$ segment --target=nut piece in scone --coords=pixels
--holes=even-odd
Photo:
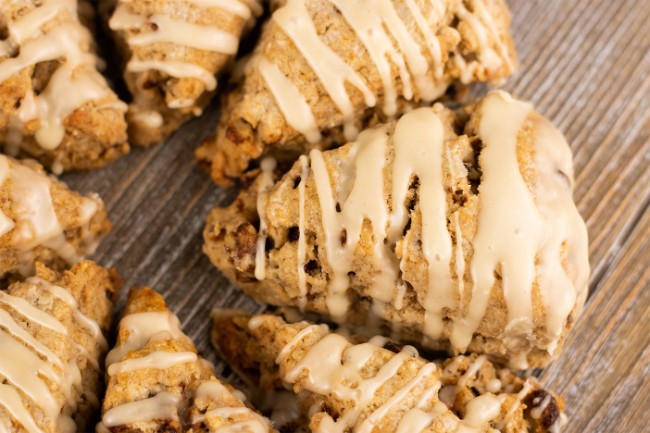
[[[214,367],[199,356],[193,343],[181,330],[179,319],[170,311],[161,295],[149,288],[137,288],[131,290],[119,327],[116,346],[106,357],[108,385],[102,408],[102,419],[97,431],[115,433],[129,431],[142,433],[167,432],[183,432],[204,433],[222,431],[230,428],[234,431],[269,432],[273,431],[268,421],[247,406],[236,396],[233,388],[220,382],[215,376]]]
[[[222,113],[215,137],[207,140],[197,151],[198,161],[211,167],[211,174],[218,183],[227,184],[240,177],[252,162],[264,155],[287,159],[315,148],[322,149],[353,140],[359,130],[384,119],[405,113],[415,105],[429,103],[442,97],[451,86],[456,88],[475,82],[495,82],[511,75],[518,66],[510,30],[510,13],[504,0],[354,0],[285,0],[276,2],[276,9],[263,30],[260,40],[236,88],[224,98]]]
[[[0,42],[0,140],[9,154],[31,155],[54,172],[91,169],[103,166],[128,152],[125,115],[127,106],[117,98],[97,69],[98,59],[92,50],[94,42],[90,33],[79,20],[76,0],[7,0],[0,3],[0,25],[8,36]]]
[[[124,78],[132,97],[127,116],[130,142],[139,145],[149,145],[161,142],[187,120],[200,114],[214,94],[217,86],[217,75],[227,67],[238,50],[239,41],[246,29],[263,10],[258,0],[233,0],[213,2],[202,2],[178,0],[140,1],[119,0],[105,2],[101,6],[123,59]]]
[[[0,345],[2,352],[0,359],[0,430],[15,433],[50,433],[86,431],[90,428],[89,423],[98,409],[101,392],[103,358],[108,348],[105,336],[109,330],[113,314],[113,302],[120,287],[120,281],[114,270],[105,269],[90,261],[83,261],[63,272],[57,272],[39,263],[36,267],[36,276],[12,283],[7,290],[0,291]]]
[[[561,423],[562,399],[545,390],[532,378],[525,381],[506,369],[499,369],[483,355],[460,356],[431,363],[419,356],[412,346],[399,347],[381,336],[356,344],[342,335],[330,331],[328,327],[303,321],[291,324],[274,315],[222,315],[217,312],[212,335],[214,344],[224,359],[246,374],[261,387],[260,392],[271,393],[278,389],[292,389],[304,414],[308,414],[311,431],[362,432],[425,432],[429,433],[476,432],[555,432]]]
[[[94,251],[100,239],[111,227],[103,201],[95,194],[83,196],[71,190],[62,182],[47,174],[39,164],[32,160],[17,160],[0,154],[0,278],[10,274],[19,273],[25,276],[33,274],[35,261],[41,261],[57,269],[62,269],[77,262]]]
[[[526,103],[521,102],[502,92],[494,92],[456,114],[440,105],[414,109],[400,119],[362,132],[357,140],[330,151],[315,150],[299,159],[281,179],[276,179],[272,161],[263,161],[261,173],[246,187],[229,207],[211,211],[204,233],[204,250],[213,262],[234,284],[263,302],[327,316],[331,320],[359,327],[388,326],[403,340],[456,354],[470,352],[487,354],[516,368],[545,365],[556,355],[566,335],[581,310],[586,297],[589,271],[586,227],[572,200],[573,172],[571,151],[560,133]]]

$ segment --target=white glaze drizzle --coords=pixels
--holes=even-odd
[[[414,0],[406,0],[406,7],[424,40],[424,50],[416,40],[391,0],[328,0],[336,7],[365,48],[376,69],[382,83],[383,112],[390,117],[396,113],[398,95],[410,100],[414,97],[413,81],[421,101],[432,101],[444,94],[449,83],[443,77],[442,48],[436,34],[445,15],[444,3],[436,0],[428,2],[430,9],[428,17]],[[315,73],[323,86],[343,116],[346,139],[353,140],[358,133],[354,126],[352,102],[345,89],[345,84],[349,83],[362,93],[367,107],[375,107],[377,95],[372,93],[361,75],[352,69],[350,65],[321,40],[303,0],[289,0],[272,15],[274,20],[291,40]],[[270,61],[258,62],[258,67],[288,124],[302,134],[312,143],[317,142],[311,108],[306,99],[298,90]],[[496,69],[506,62],[509,68],[513,68],[493,18],[480,0],[473,1],[475,13],[470,13],[460,1],[457,13],[471,27],[480,43],[479,54],[487,69]],[[467,63],[457,52],[455,58],[463,82],[470,82],[478,62]],[[401,95],[397,93],[393,68],[397,68],[397,74],[402,86]],[[490,44],[496,44],[499,54],[492,49]],[[429,53],[430,59],[425,56],[425,51]]]
[[[143,357],[127,359],[110,365],[108,368],[108,375],[111,376],[143,369],[167,369],[185,363],[196,362],[198,358],[196,353],[192,352],[177,352],[155,351]]]
[[[470,266],[473,284],[471,299],[467,312],[461,320],[457,321],[451,336],[452,345],[463,352],[468,346],[485,313],[493,286],[496,280],[495,273],[499,266],[504,296],[508,310],[508,322],[506,333],[510,330],[523,334],[532,333],[532,288],[536,273],[535,258],[544,234],[544,222],[521,174],[517,154],[517,136],[531,111],[530,105],[516,101],[499,93],[493,93],[482,101],[482,114],[479,133],[484,143],[479,159],[482,173],[479,191],[480,207],[477,232],[473,240],[474,252]]]
[[[247,20],[251,18],[251,12],[258,16],[262,13],[261,6],[256,0],[189,0],[189,2],[198,6],[210,8],[218,8]]]
[[[195,48],[201,50],[217,52],[230,55],[234,55],[237,51],[238,47],[238,39],[232,34],[217,28],[205,25],[200,25],[189,23],[183,20],[175,19],[162,15],[155,15],[147,18],[147,24],[157,29],[149,32],[142,32],[129,37],[127,42],[132,46],[145,46],[157,43],[170,43]]]
[[[360,91],[367,106],[372,107],[376,105],[376,99],[361,76],[356,72],[328,46],[320,39],[315,26],[303,0],[288,0],[285,5],[276,11],[272,18],[292,41],[310,66],[342,114],[345,124],[346,138],[353,139],[357,132],[354,125],[354,110],[349,96],[344,85],[348,83]]]
[[[143,312],[126,315],[119,324],[119,344],[108,354],[106,360],[107,370],[110,377],[143,369],[153,369],[162,370],[180,366],[184,364],[201,362],[194,351],[179,352],[160,350],[155,350],[141,357],[133,358],[126,358],[130,352],[145,348],[152,341],[179,339],[189,341],[188,337],[181,331],[179,318],[169,311],[160,312]],[[102,417],[101,428],[120,426],[161,419],[170,420],[178,420],[180,407],[184,400],[184,396],[163,391],[150,398],[121,404],[106,411]]]
[[[499,430],[503,430],[511,416],[513,415],[520,406],[525,397],[529,394],[533,387],[528,379],[524,383],[521,390],[515,395],[516,400],[505,415],[496,428]],[[501,398],[505,397],[502,394]]]
[[[533,407],[530,412],[531,417],[538,420],[542,417],[543,413],[548,406],[553,396],[548,392],[541,401],[537,401],[533,400],[533,405],[537,403],[537,406]]]
[[[212,25],[187,22],[186,15],[179,12],[174,17],[161,14],[146,16],[134,13],[131,6],[132,0],[121,0],[109,22],[110,29],[118,31],[138,31],[125,37],[127,42],[132,47],[142,47],[160,43],[166,43],[211,52],[233,55],[238,51],[239,40],[237,36]],[[215,90],[217,83],[213,72],[197,64],[165,59],[139,59],[133,58],[127,63],[126,70],[133,72],[144,72],[148,70],[157,70],[177,78],[193,78],[203,81],[208,91]],[[220,0],[193,0],[189,2],[201,8],[218,8],[248,21],[252,19],[251,8],[257,16],[261,13],[258,1]],[[180,103],[174,100],[168,102],[169,108],[180,108],[194,105],[193,100]]]
[[[198,423],[211,418],[221,418],[229,422],[227,425],[219,425],[216,431],[220,433],[234,433],[238,432],[265,433],[269,431],[269,423],[263,418],[240,402],[236,402],[241,406],[221,406],[226,399],[231,399],[234,405],[236,397],[224,386],[215,380],[202,383],[196,390],[194,398],[197,400],[210,400],[219,406],[202,414],[194,414],[191,420],[192,424]],[[239,418],[235,421],[230,419],[234,417]]]
[[[79,304],[71,293],[64,288],[50,283],[38,277],[32,277],[24,281],[27,283],[40,287],[41,289],[49,292],[57,298],[65,303],[72,309],[75,322],[88,331],[95,341],[101,351],[107,350],[108,344],[104,336],[98,323],[84,314],[80,309]]]
[[[487,359],[485,355],[481,355],[476,358],[472,363],[464,374],[459,378],[457,382],[458,386],[465,386],[467,381],[473,379],[480,369],[485,363]]]
[[[112,427],[155,420],[178,420],[178,409],[182,401],[182,396],[163,391],[150,398],[123,404],[115,407],[107,411],[103,415],[101,423],[103,427]]]
[[[39,245],[52,250],[71,265],[82,259],[80,254],[86,254],[93,246],[88,242],[87,248],[82,247],[82,251],[78,251],[66,240],[63,228],[59,222],[54,206],[51,193],[52,181],[47,175],[37,172],[31,168],[8,157],[0,155],[0,182],[9,180],[11,184],[9,198],[12,205],[16,220],[12,220],[0,210],[0,233],[4,234],[11,233],[11,244],[18,252],[20,271],[25,275],[33,272],[33,261],[32,250]],[[79,210],[80,225],[82,229],[82,235],[89,242],[89,233],[83,233],[83,228],[88,225],[98,208],[99,199],[91,196],[81,198],[81,206]]]
[[[180,328],[180,323],[177,317],[169,311],[162,312],[145,312],[132,314],[128,315],[121,320],[119,327],[121,332],[128,332],[128,336],[122,343],[109,352],[106,358],[106,366],[109,368],[113,364],[121,360],[128,352],[141,349],[153,339],[160,336],[176,339],[187,339]]]
[[[74,432],[77,426],[66,411],[61,412],[65,404],[54,394],[54,390],[60,391],[71,411],[75,411],[82,392],[80,369],[75,357],[66,362],[19,324],[9,312],[0,308],[0,346],[12,356],[0,357],[0,374],[7,380],[8,384],[0,385],[0,403],[22,426],[30,431],[41,432],[33,416],[24,405],[18,390],[28,397],[33,403],[42,409],[44,414],[63,432]],[[0,303],[17,312],[30,324],[36,324],[70,339],[69,331],[60,321],[50,314],[34,306],[22,298],[0,291]],[[82,327],[88,326],[88,322],[94,322],[90,319],[78,320],[79,314],[77,301],[67,290],[49,283],[39,278],[34,277],[24,282],[51,293],[58,299],[68,305],[73,311],[73,317],[80,322]],[[88,355],[82,350],[86,348],[71,340],[80,355]],[[84,392],[85,397],[92,403],[98,399],[90,392]],[[97,359],[87,356],[89,360],[97,364]],[[47,378],[47,383],[41,378]],[[54,388],[47,384],[52,383]]]
[[[23,98],[13,128],[22,131],[24,124],[32,120],[39,120],[39,127],[35,133],[35,139],[42,148],[49,150],[57,148],[63,140],[65,133],[64,120],[73,112],[88,102],[99,100],[111,94],[107,84],[95,68],[97,57],[86,48],[91,44],[90,33],[78,22],[77,11],[77,2],[73,0],[44,0],[41,4],[16,21],[7,22],[9,38],[1,42],[0,55],[7,55],[20,49],[15,57],[7,58],[0,62],[0,83],[5,81],[25,68],[44,62],[65,59],[51,77],[46,87],[37,95],[29,93]],[[60,15],[66,18],[43,34],[42,27]],[[125,112],[126,105],[116,102],[110,106]]]
[[[164,61],[160,60],[131,60],[127,65],[127,70],[133,72],[144,72],[152,69],[161,71],[171,76],[179,78],[196,78],[204,83],[208,91],[214,90],[217,86],[217,81],[214,75],[201,67],[194,64],[185,62],[168,60]]]
[[[378,262],[377,277],[370,291],[374,299],[383,302],[391,302],[394,296],[393,289],[397,277],[388,248],[384,242],[389,218],[384,197],[383,174],[388,137],[386,127],[363,131],[359,136],[353,160],[348,162],[350,171],[354,173],[354,181],[344,202],[339,202],[340,212],[338,212],[333,194],[328,171],[321,151],[313,150],[310,154],[313,176],[319,200],[325,237],[327,258],[333,274],[329,286],[326,304],[334,319],[343,320],[349,307],[349,301],[346,294],[349,284],[348,274],[352,266],[352,256],[359,242],[364,220],[369,221],[372,225],[374,244],[374,251]],[[342,233],[345,233],[345,244],[341,240]],[[340,181],[339,185],[345,185],[345,181]],[[364,179],[361,183],[355,180]]]
[[[262,55],[258,55],[251,60],[255,63],[267,86],[274,97],[279,108],[289,125],[304,136],[310,144],[314,144],[319,142],[322,138],[312,111],[306,99],[302,96],[297,88],[282,72],[275,64]]]
[[[336,334],[327,334],[307,351],[303,358],[295,365],[288,369],[284,366],[280,366],[282,379],[289,384],[295,384],[301,377],[307,379],[300,383],[305,390],[321,395],[332,395],[341,400],[352,400],[356,404],[343,412],[336,421],[327,415],[317,431],[346,431],[353,428],[359,432],[370,432],[392,409],[400,404],[409,393],[437,371],[434,363],[424,363],[413,378],[403,387],[398,390],[382,405],[373,409],[360,424],[358,420],[371,403],[378,389],[390,381],[407,362],[414,359],[413,354],[406,350],[396,354],[385,363],[373,377],[363,379],[361,371],[379,348],[373,344],[367,343],[352,346],[343,336]],[[295,349],[303,338],[313,332],[328,331],[325,325],[311,325],[299,332],[282,350],[276,362],[280,362]]]
[[[458,433],[479,433],[485,431],[488,423],[500,414],[501,406],[501,400],[492,394],[483,394],[469,401],[466,406],[465,411],[465,415],[461,421],[456,431]]]
[[[427,412],[419,408],[413,408],[406,412],[397,426],[396,433],[418,433],[424,431],[432,422],[437,416],[447,412],[447,407],[441,403],[437,403],[431,411]]]
[[[446,157],[452,171],[455,166],[444,144],[444,130],[440,119],[428,108],[413,110],[398,121],[391,142],[384,127],[364,131],[356,142],[349,144],[347,154],[342,161],[331,161],[338,175],[335,182],[339,213],[324,153],[315,149],[310,154],[312,176],[319,202],[328,264],[331,269],[326,305],[331,316],[338,320],[344,318],[349,306],[347,295],[352,259],[363,222],[368,221],[372,224],[375,257],[381,265],[369,291],[377,302],[399,302],[399,297],[392,299],[398,278],[393,272],[395,260],[390,249],[400,241],[408,218],[404,203],[413,174],[419,177],[419,209],[422,219],[422,248],[428,263],[429,285],[426,292],[418,292],[419,302],[425,309],[424,336],[435,339],[449,335],[454,350],[465,351],[484,315],[497,270],[501,273],[503,292],[508,312],[506,345],[532,333],[532,287],[538,283],[547,314],[546,325],[552,339],[547,349],[552,353],[563,329],[564,321],[576,303],[577,296],[584,294],[589,270],[586,253],[586,230],[571,198],[571,188],[559,170],[571,178],[571,156],[566,143],[558,132],[546,123],[538,124],[535,151],[536,183],[529,187],[522,177],[517,156],[517,137],[531,113],[531,107],[502,92],[493,92],[483,100],[479,135],[484,143],[479,162],[483,173],[479,193],[480,206],[477,232],[472,240],[474,254],[468,266],[472,283],[469,303],[449,332],[443,326],[443,318],[453,312],[464,293],[466,266],[462,249],[463,237],[460,228],[460,215],[456,212],[448,229],[446,218],[446,196],[442,173],[443,158]],[[386,152],[390,142],[394,149],[392,172],[392,204],[389,210],[383,193]],[[567,275],[561,260],[561,249],[568,243],[569,269],[576,268],[575,275]],[[451,260],[455,250],[449,232],[453,228],[456,237],[455,262],[456,284],[452,277]],[[300,200],[300,213],[304,219],[305,203]],[[302,222],[299,226],[301,234],[307,229]],[[524,367],[526,357],[523,353],[520,367]],[[305,258],[299,255],[297,262],[300,266]],[[342,231],[346,242],[340,243]],[[401,247],[406,252],[405,239]]]
[[[391,0],[330,0],[340,11],[348,23],[362,42],[380,74],[384,89],[384,113],[390,117],[397,112],[397,96],[393,82],[390,59],[397,66],[403,86],[403,97],[409,101],[413,96],[410,80],[414,82],[421,100],[430,101],[440,96],[440,91],[429,75],[431,68],[429,62],[421,50],[420,46],[413,37],[400,17]],[[435,52],[435,45],[428,48],[434,51],[434,58],[441,58],[440,48],[438,44],[438,53]],[[421,14],[417,5],[412,4],[415,8],[409,7],[412,13]],[[397,47],[393,45],[392,39],[397,42]],[[431,32],[427,29],[426,33],[431,37]],[[433,35],[432,40],[438,40]]]
[[[590,268],[588,258],[588,238],[587,229],[572,199],[573,177],[572,157],[570,149],[563,135],[545,119],[541,119],[537,129],[535,165],[537,177],[535,190],[537,206],[547,225],[543,242],[540,249],[537,280],[546,310],[546,330],[552,336],[547,350],[552,356],[555,352],[566,319],[576,305],[582,304],[587,293]],[[574,271],[568,274],[558,257],[566,247],[567,269]]]
[[[16,390],[12,385],[4,384],[0,384],[0,405],[4,407],[20,424],[24,428],[31,433],[43,433],[43,429],[42,431],[35,422],[32,416],[26,409],[20,396]],[[7,429],[5,433],[11,433],[11,430]]]
[[[259,231],[256,243],[256,254],[255,269],[254,273],[257,280],[261,280],[265,279],[266,273],[265,269],[266,259],[266,241],[268,236],[266,215],[265,210],[265,203],[269,192],[274,184],[274,178],[273,173],[276,167],[276,163],[275,159],[268,157],[263,160],[260,165],[262,172],[260,182],[258,187],[257,206],[257,210],[260,220]]]
[[[438,339],[443,335],[444,309],[450,309],[457,305],[450,268],[450,262],[452,254],[452,242],[447,228],[446,201],[442,170],[442,159],[444,152],[444,128],[438,116],[428,108],[414,110],[401,118],[396,126],[393,138],[395,153],[393,164],[392,185],[392,209],[389,241],[395,244],[401,235],[408,219],[405,200],[412,177],[417,176],[420,182],[419,193],[419,205],[422,227],[422,248],[428,264],[428,287],[424,296],[420,295],[419,300],[425,310],[424,333],[427,338]]]

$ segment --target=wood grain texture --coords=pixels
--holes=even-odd
[[[650,407],[650,139],[650,0],[509,0],[513,13],[513,28],[522,65],[520,72],[506,83],[505,88],[519,98],[530,100],[564,132],[574,151],[577,184],[575,198],[590,230],[592,267],[591,296],[559,359],[541,375],[543,381],[567,397],[569,421],[566,432],[650,432],[645,414]],[[231,287],[201,252],[201,233],[205,216],[211,207],[229,202],[235,191],[216,188],[208,177],[194,168],[193,151],[202,138],[211,134],[219,112],[215,105],[202,117],[183,127],[163,145],[149,150],[138,150],[108,168],[93,173],[65,175],[65,180],[76,189],[100,192],[108,206],[116,227],[101,245],[94,258],[104,265],[117,267],[127,286],[150,285],[162,292],[202,352],[224,371],[208,341],[210,309],[224,306],[259,311],[265,308]]]

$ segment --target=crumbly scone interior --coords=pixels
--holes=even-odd
[[[401,339],[456,353],[471,352],[486,353],[517,368],[546,365],[554,356],[585,301],[589,271],[586,228],[572,201],[572,165],[570,149],[561,134],[529,106],[502,92],[494,92],[464,111],[456,114],[438,105],[414,110],[397,121],[364,131],[357,141],[330,151],[312,150],[276,182],[272,161],[263,161],[260,175],[247,185],[230,207],[211,211],[204,234],[206,253],[231,281],[264,302],[322,314],[335,321],[372,329],[366,332],[395,332]]]
[[[33,275],[35,261],[40,261],[59,269],[72,265],[95,250],[100,239],[111,227],[103,201],[96,193],[83,196],[67,188],[65,184],[48,175],[39,164],[32,160],[17,160],[0,154],[0,277],[13,273],[19,273],[24,276]]]
[[[83,261],[61,274],[38,263],[36,276],[11,284],[6,291],[0,291],[0,344],[3,354],[0,358],[0,430],[14,433],[58,433],[84,431],[100,403],[103,358],[108,348],[105,335],[109,328],[113,311],[113,301],[120,287],[119,279],[114,271],[105,269],[89,261]]]
[[[357,431],[380,432],[534,432],[557,431],[561,423],[562,399],[545,390],[532,378],[523,380],[506,369],[499,369],[482,355],[460,356],[433,363],[422,359],[414,348],[409,346],[398,347],[381,336],[356,345],[340,334],[332,333],[327,326],[303,322],[288,324],[278,316],[272,315],[220,314],[214,314],[213,341],[221,355],[266,392],[286,388],[294,392],[304,415],[309,414],[311,432],[346,432]]]
[[[4,143],[6,151],[14,155],[20,153],[32,155],[57,173],[66,170],[87,169],[100,167],[128,152],[129,148],[126,137],[125,104],[118,99],[96,68],[99,61],[93,51],[93,41],[89,31],[80,23],[77,8],[77,0],[7,0],[0,5],[0,114],[0,140]]]
[[[159,143],[192,116],[199,115],[213,95],[217,85],[217,74],[226,66],[237,52],[240,38],[245,29],[263,10],[258,0],[240,0],[201,2],[169,0],[159,1],[144,1],[118,0],[102,6],[106,15],[111,14],[108,25],[112,31],[124,60],[124,77],[133,99],[127,116],[131,142],[140,145]],[[106,6],[113,6],[114,10],[110,12]]]
[[[136,431],[141,433],[166,431],[181,432],[253,431],[258,432],[268,432],[272,430],[268,421],[249,408],[233,394],[232,389],[220,382],[214,375],[214,367],[198,355],[192,341],[182,332],[178,318],[169,310],[161,295],[149,288],[140,288],[131,290],[119,328],[116,346],[107,356],[108,387],[103,403],[102,420],[96,429],[100,432]]]
[[[513,74],[517,62],[509,29],[510,17],[507,7],[502,0],[393,0],[369,1],[290,0],[276,3],[276,7],[246,68],[241,84],[224,98],[224,110],[214,139],[207,140],[197,152],[198,159],[212,164],[212,176],[219,182],[226,184],[246,171],[250,162],[264,154],[288,158],[306,152],[315,147],[323,148],[353,140],[361,129],[373,122],[402,114],[415,104],[429,103],[441,97],[451,84],[498,80]]]

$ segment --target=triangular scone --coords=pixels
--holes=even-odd
[[[129,137],[133,144],[148,145],[160,142],[191,117],[200,114],[213,95],[217,85],[216,75],[223,70],[237,52],[240,38],[248,24],[263,11],[258,0],[197,1],[175,0],[143,1],[117,0],[113,6],[109,23],[125,62],[124,78],[133,98],[127,117],[129,124]]]
[[[119,328],[116,346],[107,357],[108,386],[103,404],[102,421],[98,426],[98,432],[119,432],[130,431],[143,433],[152,432],[216,432],[223,428],[251,427],[250,429],[237,431],[268,432],[272,431],[269,423],[232,394],[231,389],[220,383],[214,376],[214,367],[198,355],[192,341],[181,331],[179,320],[167,307],[161,295],[149,288],[139,288],[131,290]]]
[[[207,140],[197,152],[199,160],[210,163],[213,178],[224,185],[241,175],[251,162],[263,155],[286,158],[317,148],[325,148],[353,140],[359,129],[386,118],[401,114],[414,104],[430,102],[441,97],[451,84],[493,81],[509,76],[514,72],[517,62],[509,29],[510,15],[504,0],[285,0],[277,2],[279,6],[266,26],[251,60],[245,69],[241,85],[226,97],[215,138]]]
[[[554,356],[585,301],[589,270],[586,228],[572,200],[573,173],[571,151],[562,135],[527,104],[513,99],[504,92],[493,92],[477,103],[456,114],[439,105],[413,110],[401,119],[363,132],[357,141],[329,151],[314,150],[302,158],[280,179],[274,182],[273,161],[262,162],[263,172],[245,189],[230,207],[211,211],[204,234],[206,253],[233,283],[264,302],[326,315],[338,322],[369,327],[374,316],[380,318],[406,341],[416,341],[435,349],[450,349],[452,353],[475,352],[488,354],[518,368],[545,365]]]
[[[0,3],[0,24],[8,36],[0,42],[0,140],[10,154],[24,153],[33,156],[55,172],[96,168],[103,166],[129,151],[127,140],[125,115],[126,105],[117,98],[96,68],[99,61],[93,52],[93,40],[88,30],[80,23],[77,11],[77,0],[6,0]]]
[[[60,269],[73,264],[94,251],[102,235],[109,231],[111,227],[103,201],[95,194],[83,196],[71,190],[63,183],[48,175],[39,164],[32,160],[19,161],[0,154],[0,278],[10,273],[20,273],[25,276],[33,274],[35,261],[40,261]]]
[[[0,292],[0,431],[12,433],[73,433],[77,431],[87,431],[89,422],[100,405],[103,357],[108,349],[104,336],[108,332],[113,313],[113,300],[120,287],[119,279],[114,271],[105,269],[89,261],[83,261],[61,274],[38,263],[36,276],[11,284],[6,291]]]
[[[484,356],[460,356],[435,363],[426,361],[410,346],[399,347],[380,336],[358,345],[340,334],[332,333],[326,325],[317,325],[305,321],[289,324],[277,315],[222,315],[217,311],[214,316],[213,342],[222,356],[259,385],[261,392],[272,392],[277,389],[291,389],[296,394],[304,413],[310,416],[310,427],[313,432],[410,432],[527,432],[558,431],[562,400],[545,390],[532,378],[524,381],[506,369],[498,369]]]

